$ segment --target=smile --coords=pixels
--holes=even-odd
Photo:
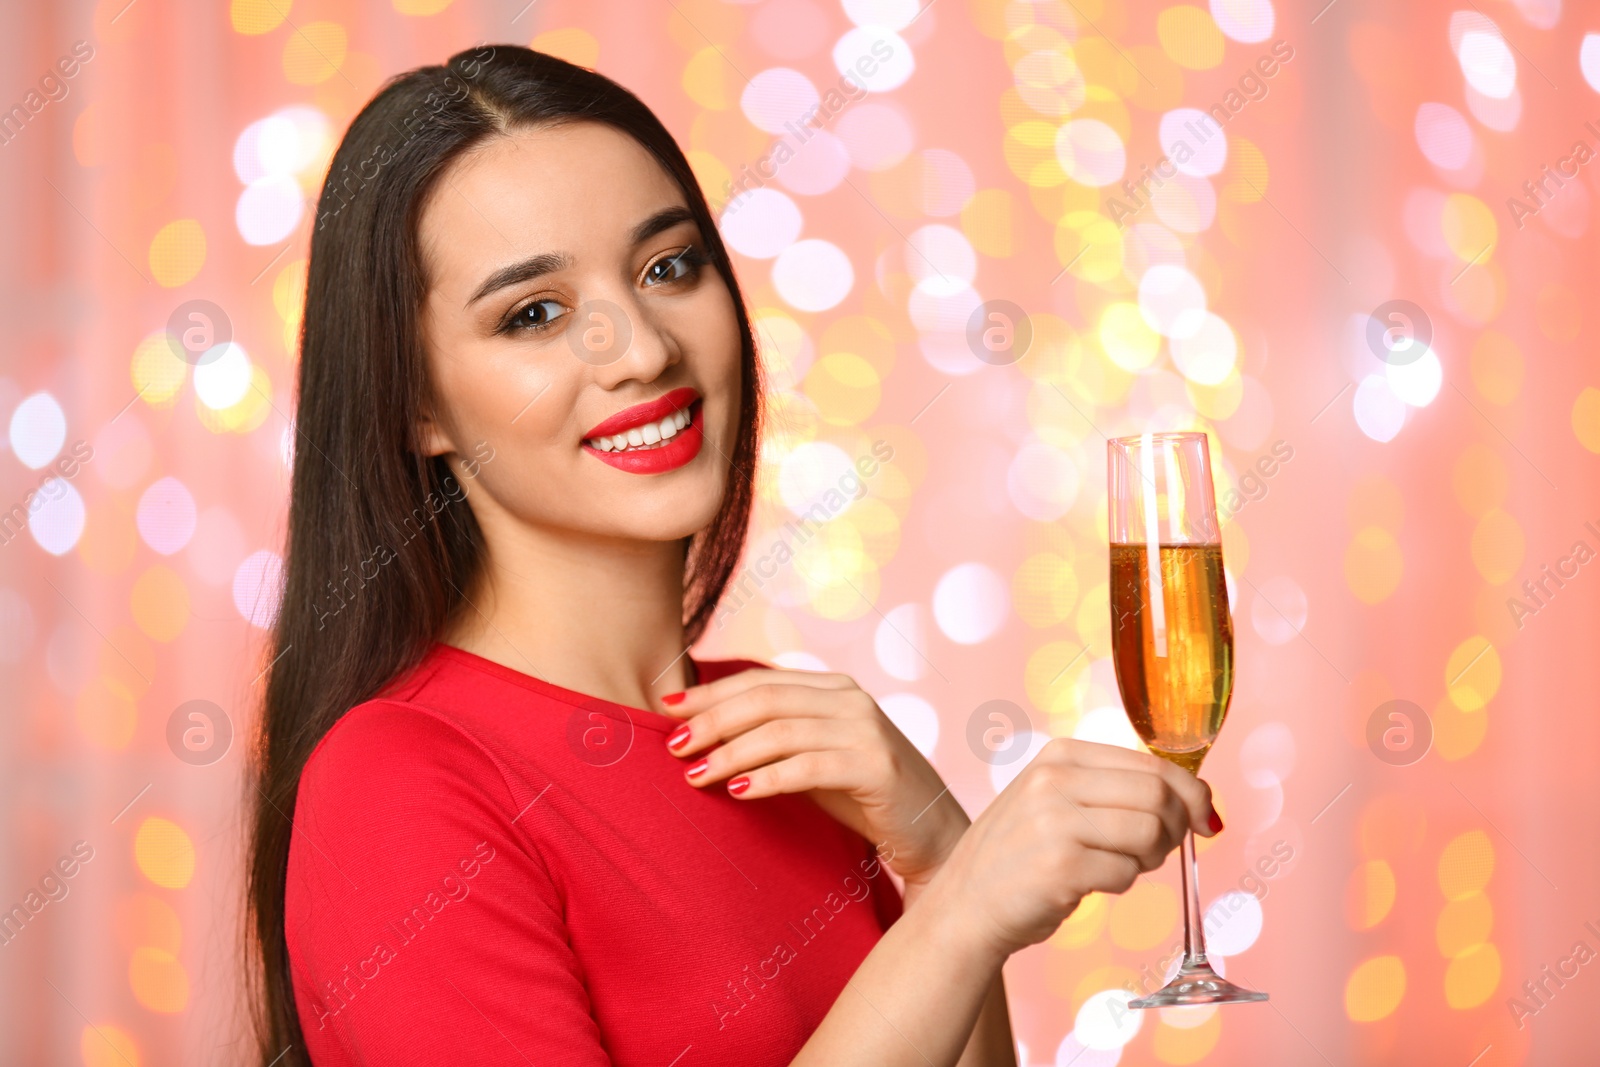
[[[685,465],[697,456],[703,443],[700,395],[693,389],[679,388],[654,401],[623,410],[590,430],[581,443],[584,450],[612,467],[636,474],[662,473]]]

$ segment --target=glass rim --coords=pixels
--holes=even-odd
[[[1209,435],[1203,431],[1162,431],[1146,435],[1142,434],[1116,437],[1107,439],[1108,445],[1117,445],[1125,448],[1142,442],[1146,436],[1153,440],[1163,440],[1208,439]]]

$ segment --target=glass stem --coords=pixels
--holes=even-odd
[[[1184,969],[1208,966],[1204,939],[1203,918],[1200,910],[1195,839],[1192,829],[1185,834],[1182,845],[1182,859],[1181,866],[1185,904],[1185,952]]]

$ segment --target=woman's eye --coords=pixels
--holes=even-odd
[[[709,261],[698,247],[691,246],[679,252],[659,260],[646,270],[646,281],[652,284],[682,280],[693,276]]]
[[[540,331],[547,328],[557,319],[566,313],[566,309],[556,299],[546,299],[536,301],[514,313],[507,321],[503,330],[508,332],[522,330]]]

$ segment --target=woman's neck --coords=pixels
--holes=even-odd
[[[444,642],[559,686],[633,707],[654,708],[660,695],[684,689],[695,681],[685,647],[682,621],[684,556],[682,542],[645,542],[531,529],[520,525],[516,530],[485,531],[486,548],[482,568],[468,599],[442,637]]]

